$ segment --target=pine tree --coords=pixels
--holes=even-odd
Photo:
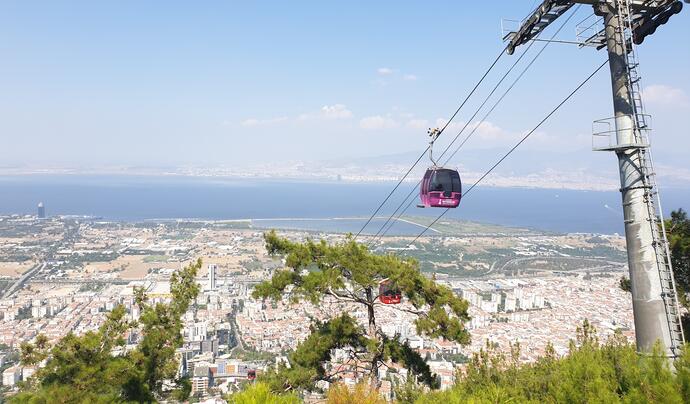
[[[182,344],[182,317],[199,292],[195,277],[202,264],[200,259],[173,274],[170,281],[172,298],[170,303],[149,304],[143,289],[135,290],[136,301],[142,313],[138,322],[127,321],[125,307],[119,304],[108,315],[106,320],[96,332],[89,332],[78,336],[70,333],[53,346],[49,346],[46,338],[40,334],[33,343],[24,343],[21,347],[21,360],[24,365],[36,365],[45,360],[45,367],[39,369],[34,375],[10,401],[19,403],[30,402],[47,402],[79,403],[90,402],[151,402],[170,397],[185,399],[189,389],[185,380],[174,380],[178,363],[174,350]],[[143,337],[135,349],[125,352],[125,332],[133,330],[140,332]],[[177,385],[177,389],[162,389],[165,380]]]
[[[284,256],[286,269],[276,271],[270,280],[258,284],[253,293],[254,298],[279,300],[286,296],[293,304],[305,300],[317,305],[326,297],[345,303],[360,305],[366,312],[367,323],[362,327],[347,313],[312,325],[311,334],[290,356],[291,367],[281,367],[265,377],[275,390],[310,389],[320,380],[337,381],[337,375],[329,374],[324,366],[330,359],[330,352],[336,348],[349,348],[357,363],[367,363],[366,371],[376,385],[379,367],[388,361],[402,364],[428,386],[435,387],[436,380],[422,357],[398,338],[390,338],[381,331],[376,314],[383,304],[379,300],[379,284],[384,280],[398,290],[407,301],[403,304],[389,307],[416,315],[414,323],[419,334],[434,338],[438,337],[468,345],[470,337],[463,324],[469,320],[467,302],[455,295],[451,289],[438,284],[421,273],[416,260],[389,255],[375,255],[350,236],[343,242],[335,245],[309,240],[303,243],[293,242],[271,231],[264,236],[269,254]]]
[[[683,209],[671,212],[671,217],[665,223],[666,230],[668,239],[674,276],[680,299],[680,303],[688,310],[690,310],[690,220]],[[690,315],[687,311],[682,315],[682,320],[686,341],[690,341]]]
[[[690,292],[690,220],[683,209],[671,212],[671,217],[665,224],[669,241],[671,253],[675,279],[680,290],[684,293]]]

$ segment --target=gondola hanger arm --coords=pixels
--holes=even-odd
[[[440,135],[442,132],[442,130],[438,128],[429,128],[428,131],[428,135],[429,135],[431,139],[429,143],[429,157],[432,162],[433,166],[436,168],[437,164],[433,157],[433,147],[434,143]]]

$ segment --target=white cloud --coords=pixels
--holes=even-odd
[[[488,121],[478,121],[467,123],[468,122],[454,120],[446,128],[444,132],[444,137],[453,137],[462,131],[461,139],[471,134],[475,140],[474,145],[480,147],[490,147],[501,146],[511,144],[523,137],[527,133],[522,133],[508,130]],[[447,121],[446,119],[440,118],[436,120],[436,127],[440,129],[444,127]],[[534,133],[531,137],[537,137],[538,133]]]
[[[511,140],[515,139],[518,135],[509,133],[502,128],[492,123],[487,121],[477,122],[470,126],[470,130],[474,130],[476,127],[476,133],[481,139],[486,140],[498,140],[507,139]]]
[[[259,121],[260,122],[258,119],[250,118],[251,119],[247,119],[241,122],[241,125],[247,127],[251,127],[259,125]]]
[[[397,127],[398,123],[390,117],[385,117],[378,115],[374,116],[366,117],[360,120],[360,127],[363,129],[369,130],[388,129]]]
[[[404,80],[409,81],[415,81],[417,80],[417,76],[413,74],[405,74],[403,77]]]
[[[394,73],[394,70],[390,68],[384,67],[382,67],[377,69],[377,73],[380,75],[390,75]]]
[[[326,105],[321,108],[321,115],[328,119],[343,119],[352,118],[353,114],[345,105],[341,104],[330,105]]]
[[[352,111],[342,104],[334,104],[332,105],[325,105],[317,111],[303,113],[295,117],[282,116],[280,117],[265,119],[250,118],[243,121],[240,124],[245,127],[253,127],[281,123],[288,123],[325,120],[329,120],[348,119],[353,117]]]
[[[504,147],[513,146],[525,136],[528,132],[527,130],[521,131],[515,131],[506,129],[491,122],[485,121],[483,122],[477,121],[468,126],[465,132],[468,134],[473,130],[477,129],[473,135],[474,141],[469,147],[481,148]],[[529,138],[526,143],[520,146],[520,149],[546,151],[560,151],[566,147],[580,149],[591,147],[591,134],[577,134],[557,135],[542,131],[536,131],[529,136]]]
[[[461,130],[462,130],[466,123],[461,121],[453,121],[445,128],[444,132],[446,136],[452,133],[453,136],[457,134]],[[445,126],[448,120],[443,118],[436,119],[435,128],[441,129]],[[471,129],[469,127],[464,130]]]
[[[684,91],[680,89],[665,85],[651,85],[644,88],[643,93],[643,100],[651,104],[655,104],[669,106],[683,106],[685,107],[690,106],[690,99]]]
[[[424,119],[412,119],[407,122],[406,126],[410,128],[417,129],[425,129],[429,128],[429,121]]]
[[[301,114],[295,119],[299,122],[311,121],[326,120],[348,119],[353,117],[353,113],[346,106],[342,104],[336,104],[332,105],[324,105],[319,111],[315,111]]]
[[[284,116],[283,117],[279,117],[262,120],[254,118],[250,118],[245,120],[241,122],[241,125],[245,127],[253,127],[273,124],[287,121],[289,119]]]

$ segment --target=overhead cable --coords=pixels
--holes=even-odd
[[[457,115],[471,97],[500,59],[504,55],[507,48],[503,48],[496,58],[482,76],[452,115],[450,118],[440,130],[437,136],[440,136]],[[411,172],[427,152],[431,146],[428,146],[420,155],[417,159],[382,202],[379,205],[355,236],[359,236],[376,215]]]
[[[464,194],[462,198],[466,198],[469,193],[497,167],[512,153],[523,143],[540,127],[554,114],[571,98],[593,77],[609,62],[606,60],[600,65],[565,98],[553,109],[531,130],[519,141],[476,181]],[[419,233],[407,246],[408,249],[415,242],[430,228],[447,213],[449,209],[447,207],[443,212]]]
[[[458,152],[486,120],[489,116],[531,67],[550,43],[554,39],[573,17],[581,6],[579,4],[563,23],[559,27],[550,38],[500,97],[478,123],[476,123],[472,130],[463,140],[451,155],[445,161],[442,165],[446,165]],[[384,236],[411,206],[414,201],[409,199],[415,192],[417,188],[421,183],[421,179],[416,185],[401,202],[393,213],[380,228],[369,243],[369,247],[373,246],[377,239]],[[489,99],[504,80],[530,49],[536,41],[531,41],[529,45],[507,72],[504,75],[468,121],[454,138],[447,146],[442,153],[440,157],[442,158],[484,106]],[[401,211],[400,210],[407,202],[407,206]]]

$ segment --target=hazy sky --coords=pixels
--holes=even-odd
[[[501,49],[501,18],[523,18],[537,2],[508,0],[487,2],[445,1],[238,2],[112,1],[4,1],[0,3],[0,166],[165,165],[234,165],[269,161],[339,159],[383,155],[424,149],[427,127],[449,116]],[[655,148],[666,153],[684,153],[690,148],[690,7],[686,8],[639,48],[648,111],[654,114]],[[467,150],[507,145],[537,122],[605,58],[604,52],[553,43],[491,118],[478,137],[467,144]],[[550,151],[589,148],[592,120],[612,115],[609,80],[606,68],[526,145],[526,149]],[[475,100],[479,100],[518,56],[505,56]],[[570,40],[575,39],[575,23],[591,14],[591,8],[583,7],[558,37]],[[468,105],[458,120],[468,119],[477,103]]]

